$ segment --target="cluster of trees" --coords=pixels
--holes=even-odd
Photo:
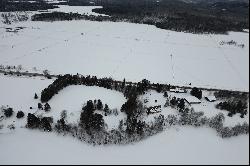
[[[18,111],[16,117],[19,119],[24,117],[25,116],[24,112],[20,111]]]
[[[210,118],[205,117],[202,112],[189,111],[188,113],[183,113],[179,116],[175,115],[169,115],[165,117],[164,115],[160,115],[154,118],[154,120],[150,123],[146,123],[137,119],[128,119],[132,122],[125,122],[125,123],[121,120],[118,128],[110,131],[102,130],[98,131],[94,130],[90,133],[89,131],[84,128],[74,125],[70,124],[65,124],[65,121],[61,120],[56,124],[60,124],[61,128],[60,132],[63,132],[65,135],[65,131],[68,130],[66,133],[71,135],[77,138],[82,141],[86,142],[93,145],[119,144],[127,144],[131,143],[138,142],[151,136],[161,132],[165,129],[177,125],[187,125],[197,127],[206,126],[215,129],[219,136],[223,138],[227,138],[244,134],[249,134],[249,125],[246,123],[237,125],[233,127],[224,127],[223,124],[225,118],[223,114],[219,114],[214,117]],[[64,128],[66,130],[61,130]]]
[[[86,105],[82,109],[82,113],[81,111],[79,126],[83,128],[89,133],[91,133],[93,131],[99,131],[104,129],[104,120],[102,115],[100,114],[94,113],[95,109],[94,104],[92,100],[89,100]]]
[[[5,12],[22,11],[31,11],[44,10],[58,8],[58,7],[51,4],[46,3],[43,1],[32,2],[18,1],[0,0],[0,12]]]
[[[244,117],[247,113],[247,106],[248,108],[247,102],[242,102],[241,100],[237,101],[233,100],[231,101],[226,101],[218,103],[216,106],[217,109],[225,110],[229,111],[228,116],[232,117],[234,115],[237,113],[240,113],[241,114],[241,118],[245,118]]]
[[[10,107],[8,108],[3,109],[5,117],[9,118],[10,117],[12,116],[14,112],[13,110],[14,109]]]
[[[170,107],[176,108],[181,112],[183,112],[186,107],[185,108],[186,104],[185,106],[185,100],[181,98],[171,97],[173,98],[168,98],[166,102],[165,107],[172,106]]]
[[[33,15],[31,19],[33,20],[31,21],[61,21],[68,20],[66,21],[74,20],[78,20],[82,19],[82,15],[77,13],[71,13],[57,12],[53,12],[51,13],[45,13],[37,14]]]
[[[202,90],[198,89],[200,88],[195,87],[193,88],[192,89],[190,93],[191,95],[197,97],[199,99],[203,98],[202,97]]]
[[[8,118],[12,117],[14,113],[14,112],[13,108],[9,107],[5,108],[7,107],[2,106],[0,110],[3,111],[5,117]],[[19,119],[24,117],[25,115],[23,111],[18,111],[16,115],[16,118]]]
[[[27,122],[26,127],[32,129],[41,129],[45,131],[49,131],[48,132],[52,131],[52,126],[51,126],[53,122],[53,118],[51,117],[41,117],[41,118],[36,116],[36,115],[29,113],[27,117]]]
[[[249,93],[247,92],[230,91],[228,90],[219,90],[221,91],[216,91],[214,94],[216,98],[221,99],[229,99],[238,100],[247,101],[249,98]]]
[[[50,13],[42,13],[33,15],[31,19],[33,21],[62,21],[79,20],[84,20],[97,21],[101,22],[102,21],[111,21],[111,20],[115,21],[114,17],[112,20],[110,17],[106,16],[98,15],[100,16],[88,15],[76,13],[71,13],[73,12],[68,13],[62,12],[52,12]]]
[[[73,125],[71,124],[67,124],[67,119],[66,121],[67,117],[67,112],[68,111],[64,110],[61,112],[61,116],[60,118],[57,122],[54,127],[54,129],[56,132],[66,134],[72,131],[73,127]],[[75,127],[76,129],[76,126]]]
[[[49,112],[51,110],[51,106],[47,103],[44,104],[44,107],[42,103],[38,103],[38,109],[41,110],[45,110],[45,112]]]
[[[111,79],[112,78],[107,78],[97,79],[96,75],[92,77],[88,76],[86,77],[78,75],[74,75],[66,74],[67,75],[60,76],[50,85],[42,91],[41,96],[41,101],[43,102],[47,102],[56,94],[61,90],[66,87],[72,85],[80,85],[93,86],[97,86],[109,89],[114,89],[112,88],[118,89],[118,83]]]
[[[47,102],[56,94],[61,90],[66,87],[72,85],[79,85],[94,86],[103,87],[103,88],[115,90],[123,93],[126,98],[128,98],[142,94],[149,89],[153,89],[159,91],[157,92],[162,92],[162,91],[170,88],[172,86],[168,85],[164,86],[161,84],[153,84],[149,82],[149,81],[145,79],[140,82],[136,83],[127,83],[125,79],[122,81],[116,81],[111,78],[98,78],[95,76],[86,76],[86,77],[78,75],[73,75],[68,74],[61,76],[61,75],[51,84],[41,92],[41,101],[43,102]]]

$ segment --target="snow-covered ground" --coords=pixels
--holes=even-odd
[[[89,74],[101,77],[110,76],[121,81],[124,77],[129,81],[139,81],[145,78],[153,82],[178,84],[179,85],[187,85],[192,82],[192,86],[198,86],[249,91],[249,33],[231,32],[227,35],[201,35],[170,31],[159,29],[153,26],[127,23],[99,22],[82,21],[38,22],[22,22],[10,25],[0,25],[0,64],[7,65],[17,65],[22,64],[24,68],[31,70],[34,66],[41,70],[47,69],[55,73],[79,73],[87,75]],[[234,40],[239,44],[245,44],[244,48],[234,46],[220,45],[220,41],[230,41]],[[18,26],[27,27],[16,33],[5,32],[7,27],[16,27]],[[71,11],[70,7],[62,7],[54,10]],[[91,11],[84,8],[84,12]],[[81,7],[77,7],[79,12]]]
[[[207,87],[249,91],[249,33],[230,32],[229,35],[198,35],[157,29],[153,26],[125,23],[97,22],[86,21],[34,22],[29,21],[16,23],[9,25],[2,24],[0,19],[0,65],[22,65],[25,70],[34,72],[33,67],[37,68],[39,73],[47,68],[52,74],[79,73],[86,75],[95,75],[99,77],[112,77],[116,79],[136,82],[146,78],[152,82],[177,84]],[[34,93],[39,95],[42,90],[54,81],[42,78],[14,77],[5,76],[0,74],[0,105],[8,105],[14,109],[15,115],[8,119],[0,120],[0,164],[249,164],[249,135],[223,139],[216,135],[214,130],[206,128],[175,127],[168,129],[162,133],[135,144],[124,146],[93,147],[70,137],[59,136],[53,133],[46,133],[25,129],[26,117],[18,120],[15,116],[17,111],[21,110],[27,113],[35,113],[36,115],[53,116],[55,122],[60,116],[62,110],[68,110],[67,122],[78,123],[82,105],[89,100],[100,99],[111,108],[120,110],[121,105],[127,101],[121,93],[97,87],[71,86],[62,90],[49,101],[52,108],[50,112],[46,113],[37,110],[37,104],[40,100],[34,100]],[[149,115],[145,120],[150,122],[157,115],[162,114],[166,116],[170,114],[177,115],[177,110],[168,107],[164,108],[166,100],[161,92],[149,91],[145,95],[141,96],[141,100],[148,99],[147,107],[161,105],[161,112],[153,115]],[[215,106],[217,102],[210,103],[203,99],[200,105],[191,105],[197,111],[203,111],[207,117],[212,117],[220,112],[227,116],[226,111],[217,110]],[[124,113],[119,112],[119,116],[104,116],[105,123],[107,123],[109,129],[116,128],[120,121],[126,117]],[[55,11],[72,12],[82,12],[86,14],[92,14],[93,7],[71,7],[61,6]],[[238,123],[249,122],[249,114],[242,120],[237,113],[232,119],[226,116],[225,126],[232,126]],[[221,40],[226,42],[234,40],[239,44],[245,44],[244,48],[226,45],[220,45]],[[16,27],[26,27],[16,32],[6,32],[6,28],[14,28]],[[182,98],[190,95],[182,94],[168,93],[170,95]],[[10,124],[15,124],[16,130],[7,129]],[[29,12],[29,16],[35,13]],[[5,125],[1,130],[1,124]]]
[[[203,128],[187,128],[173,129],[173,128],[155,136],[154,136],[135,145],[119,146],[111,146],[105,147],[101,146],[93,147],[70,137],[66,137],[58,136],[53,133],[44,133],[37,131],[30,131],[26,129],[22,129],[6,134],[0,134],[0,164],[144,164],[148,165],[153,164],[232,164],[249,164],[249,136],[241,136],[228,139],[222,139],[216,136],[214,130]]]
[[[227,126],[232,127],[238,124],[242,124],[245,122],[249,123],[249,111],[248,109],[248,113],[244,118],[240,118],[240,114],[237,114],[232,117],[228,117],[228,111],[220,110],[215,107],[220,101],[213,102],[209,102],[203,97],[201,100],[201,104],[193,104],[189,107],[194,108],[194,111],[199,112],[204,112],[204,115],[209,118],[213,117],[218,114],[223,113],[225,117],[224,127],[225,126]],[[143,104],[147,107],[160,105],[162,107],[161,108],[157,110],[162,111],[160,112],[146,117],[146,121],[152,121],[155,117],[160,115],[161,114],[165,116],[170,115],[168,114],[174,115],[178,115],[178,110],[174,109],[169,106],[168,107],[164,107],[165,104],[167,99],[163,95],[163,93],[159,93],[155,91],[151,90],[144,95],[140,97],[140,98],[143,103],[146,98],[148,102]],[[179,98],[184,98],[190,96],[191,96],[189,92],[187,93],[173,93],[169,92],[168,96]],[[209,93],[205,91],[204,91],[203,93]],[[156,100],[158,101],[156,103],[155,99]],[[188,105],[187,102],[186,105]]]
[[[3,105],[7,106],[8,105],[13,108],[16,112],[20,110],[24,112],[30,112],[34,111],[35,113],[35,110],[31,110],[29,109],[30,107],[37,108],[37,106],[38,100],[34,100],[34,96],[36,92],[40,97],[40,92],[50,84],[54,81],[52,80],[45,79],[39,78],[24,78],[26,77],[20,78],[22,77],[16,78],[12,77],[8,77],[1,75],[0,76],[0,106]]]

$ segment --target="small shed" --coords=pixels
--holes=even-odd
[[[192,104],[200,104],[201,102],[199,99],[193,96],[189,96],[184,98],[187,103],[191,105]]]
[[[149,114],[153,114],[161,112],[162,111],[158,109],[161,109],[161,105],[157,105],[159,106],[153,106],[148,108],[147,111],[148,116]]]
[[[206,96],[205,99],[210,102],[215,102],[217,100],[215,96],[213,95],[209,96]]]

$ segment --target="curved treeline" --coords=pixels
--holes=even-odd
[[[164,90],[170,89],[171,85],[167,85],[163,86],[162,84],[152,84],[147,80],[145,79],[138,83],[126,82],[125,79],[122,81],[116,81],[111,78],[98,78],[95,76],[86,76],[86,77],[79,75],[72,75],[68,74],[61,76],[60,74],[57,79],[51,84],[41,92],[41,102],[47,102],[56,94],[61,90],[66,87],[72,85],[78,85],[95,86],[102,87],[108,89],[110,89],[122,92],[126,98],[128,98],[132,96],[136,96],[140,94],[143,94],[146,90],[150,89],[154,89],[160,92],[164,89],[166,89]]]

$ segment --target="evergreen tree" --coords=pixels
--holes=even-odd
[[[34,99],[38,99],[38,95],[35,93]]]
[[[14,112],[13,109],[14,108],[6,108],[8,109],[4,109],[4,113],[5,117],[9,118],[10,117],[12,116]]]
[[[106,103],[104,108],[105,116],[109,114],[109,108],[107,104]]]
[[[17,115],[15,116],[19,119],[21,118],[24,117],[24,113],[22,111],[18,111]]]
[[[44,110],[47,112],[51,110],[51,108],[49,104],[47,102],[44,106]]]
[[[40,103],[38,103],[38,109],[43,110],[43,105]]]
[[[179,105],[177,105],[180,110],[183,110],[185,107],[185,100],[183,99],[181,99],[178,104]]]
[[[103,105],[100,99],[97,101],[97,108],[98,110],[102,110],[103,109]]]
[[[199,99],[203,98],[202,97],[202,91],[196,87],[195,87],[191,90],[190,94],[191,92],[191,95],[197,97]]]

